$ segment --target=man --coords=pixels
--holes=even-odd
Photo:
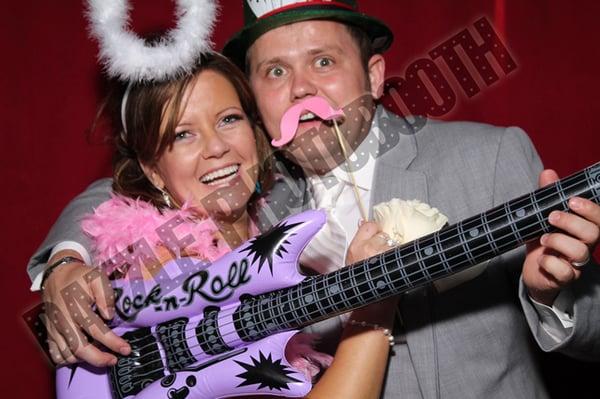
[[[531,248],[525,262],[516,253],[498,258],[473,280],[465,282],[460,288],[449,289],[456,281],[404,295],[401,301],[401,312],[407,343],[396,347],[389,366],[385,395],[389,397],[491,397],[534,397],[544,391],[533,366],[521,317],[510,301],[511,273],[523,271],[523,283],[520,292],[526,315],[540,346],[545,349],[577,347],[578,329],[568,323],[580,322],[586,295],[566,289],[558,297],[559,287],[571,281],[580,272],[564,260],[585,260],[589,252],[587,246],[597,243],[598,206],[587,203],[589,221],[559,213],[563,229],[581,240],[577,242],[567,235],[550,235],[543,240],[547,248]],[[280,138],[279,123],[286,110],[307,97],[318,96],[326,98],[335,107],[343,107],[347,117],[341,128],[350,144],[357,142],[356,157],[362,152],[375,154],[366,147],[378,131],[389,138],[385,131],[407,132],[406,121],[378,110],[374,122],[352,123],[358,99],[367,91],[375,98],[379,97],[384,75],[384,59],[376,52],[385,50],[391,39],[382,24],[366,18],[360,23],[347,7],[351,2],[338,2],[336,7],[323,2],[298,3],[283,9],[260,10],[246,7],[246,16],[252,10],[258,18],[253,22],[248,17],[246,27],[226,45],[224,52],[245,66],[267,130],[274,139]],[[355,173],[361,200],[369,207],[393,197],[423,200],[440,209],[455,222],[534,189],[542,166],[527,137],[518,128],[502,129],[470,124],[442,124],[430,122],[416,134],[400,134],[395,146]],[[343,252],[327,250],[346,233],[346,242],[353,236],[360,216],[353,195],[352,181],[340,166],[324,171],[318,159],[337,152],[337,143],[323,136],[313,141],[305,134],[315,127],[313,122],[300,126],[287,151],[307,174],[318,207],[331,207],[329,226],[340,223],[342,232],[322,238],[321,253],[311,254],[321,261]],[[364,42],[351,26],[365,28],[376,54],[364,54]],[[562,307],[566,312],[551,313],[552,309],[528,301],[527,292],[540,303]],[[556,178],[549,170],[540,175],[540,184],[546,184]],[[372,133],[363,139],[360,132],[365,123]],[[580,355],[593,346],[583,338]],[[327,188],[324,182],[337,178],[337,183]],[[562,257],[548,255],[548,249],[555,249]],[[576,320],[569,320],[565,313],[576,314]]]
[[[319,96],[345,112],[339,127],[356,158],[362,153],[375,154],[349,173],[328,125],[304,112],[294,140],[282,151],[302,168],[309,186],[305,191],[303,181],[295,189],[312,197],[309,205],[328,209],[330,222],[301,260],[323,272],[342,265],[349,240],[357,233],[348,257],[359,258],[367,252],[377,230],[370,222],[358,228],[359,218],[351,175],[355,178],[358,195],[367,208],[395,197],[407,199],[417,198],[438,208],[455,222],[534,189],[542,165],[524,132],[515,128],[501,129],[483,125],[429,122],[417,131],[403,119],[376,106],[374,100],[380,96],[386,67],[382,52],[391,44],[392,34],[383,23],[356,12],[354,1],[291,2],[282,8],[255,1],[245,3],[246,26],[226,46],[224,52],[246,68],[267,131],[272,138],[280,139],[279,121],[288,109],[308,98]],[[544,397],[544,389],[535,367],[521,310],[514,303],[514,287],[522,270],[523,277],[519,292],[525,315],[539,345],[545,350],[560,350],[580,357],[597,358],[599,354],[594,344],[594,328],[598,323],[598,268],[587,267],[585,278],[577,279],[582,272],[571,264],[585,262],[597,242],[600,207],[582,199],[569,202],[574,213],[554,213],[551,223],[565,231],[544,237],[541,245],[531,246],[524,261],[522,251],[512,252],[478,268],[480,272],[408,293],[401,298],[400,313],[405,339],[399,341],[392,352],[384,394],[388,397]],[[64,228],[75,229],[77,216],[107,198],[107,182],[93,187],[83,197],[70,205],[32,263],[33,274],[38,274],[53,247],[50,265],[70,254],[75,257],[85,256],[85,249],[64,241],[78,241],[78,232],[60,232]],[[87,270],[77,263],[64,262],[48,276],[44,297],[57,299],[61,288],[81,279]],[[291,190],[274,192],[260,221],[266,225],[293,209],[302,208],[305,198],[284,206]],[[115,361],[112,356],[89,345],[77,348],[69,360],[79,358],[100,366]],[[90,326],[88,333],[114,351],[129,352],[126,343],[117,337]],[[89,289],[102,315],[110,318],[111,300],[96,280]],[[548,170],[540,175],[540,184],[546,184],[557,178]]]

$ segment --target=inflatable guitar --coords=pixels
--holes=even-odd
[[[82,364],[59,368],[57,372],[57,393],[59,399],[184,398],[218,398],[256,394],[268,394],[289,397],[304,396],[311,388],[311,382],[288,362],[285,356],[286,344],[299,328],[315,322],[415,288],[460,271],[515,248],[554,229],[546,221],[552,210],[567,210],[567,198],[578,196],[600,202],[600,162],[570,177],[412,242],[326,275],[306,277],[298,273],[299,254],[326,220],[323,212],[309,211],[289,217],[264,234],[253,238],[209,266],[195,259],[187,258],[169,262],[154,280],[119,281],[116,285],[118,324],[114,331],[129,341],[133,350],[130,356],[120,357],[116,366],[108,369],[99,369]]]

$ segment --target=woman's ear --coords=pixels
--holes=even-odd
[[[138,161],[140,165],[142,170],[147,178],[157,189],[162,190],[164,189],[165,185],[164,181],[161,176],[159,172],[155,166],[150,166]]]

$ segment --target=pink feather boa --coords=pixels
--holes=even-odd
[[[142,239],[153,249],[166,246],[158,232],[160,227],[177,220],[177,226],[172,229],[178,238],[192,235],[193,243],[186,246],[185,251],[212,262],[230,251],[225,241],[214,239],[218,229],[211,219],[198,219],[191,208],[185,205],[180,209],[164,209],[160,211],[150,203],[113,194],[111,199],[103,203],[91,214],[83,218],[81,225],[83,230],[92,240],[93,257],[96,264],[101,264],[107,274],[123,266],[112,261],[118,258],[118,254],[128,250],[134,257],[137,246],[131,245]],[[328,367],[333,360],[330,355],[315,351],[313,347],[316,340],[316,335],[300,333],[295,335],[290,341],[286,349],[286,357],[294,367],[302,372],[308,379],[312,379],[324,368]],[[257,233],[256,227],[251,225],[252,235]],[[176,251],[178,248],[169,248]]]
[[[193,238],[193,242],[185,248],[186,252],[210,261],[216,260],[230,250],[225,241],[215,239],[215,235],[218,231],[216,225],[209,219],[200,220],[193,213],[192,209],[186,205],[181,209],[164,209],[160,211],[153,205],[143,200],[114,195],[111,199],[101,204],[92,214],[85,217],[81,223],[83,231],[92,239],[92,251],[96,263],[103,265],[105,273],[109,274],[121,266],[110,261],[117,259],[119,253],[128,250],[133,257],[136,250],[144,250],[132,245],[142,239],[153,249],[162,246],[167,247],[158,233],[159,228],[173,222],[177,222],[177,226],[172,228],[172,232],[179,238],[189,235]],[[177,252],[179,248],[169,248]]]

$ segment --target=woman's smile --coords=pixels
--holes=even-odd
[[[240,164],[233,164],[231,165],[225,166],[211,171],[203,175],[200,179],[202,183],[207,185],[212,186],[226,185],[239,176]]]

